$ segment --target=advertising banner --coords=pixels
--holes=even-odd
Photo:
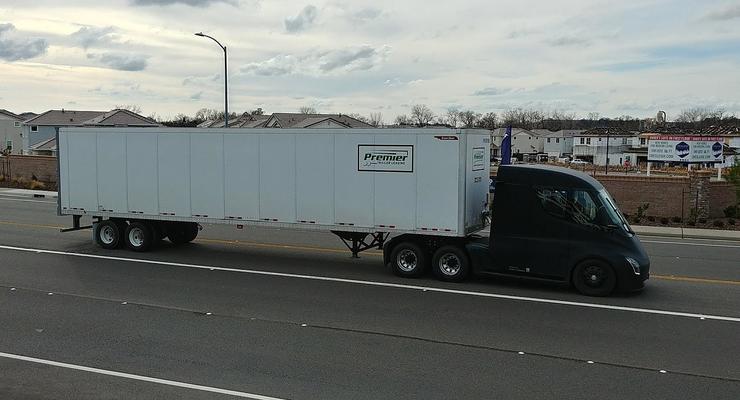
[[[649,139],[648,144],[648,161],[667,162],[700,163],[719,163],[723,162],[723,139],[720,137],[696,136],[657,136]]]

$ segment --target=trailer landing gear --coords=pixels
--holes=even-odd
[[[336,231],[332,231],[332,233],[339,237],[345,245],[352,253],[352,258],[359,258],[358,254],[363,251],[375,248],[382,249],[385,242],[389,235],[389,233],[381,232],[369,233]],[[368,238],[373,238],[368,244]]]

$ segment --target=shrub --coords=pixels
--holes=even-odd
[[[721,220],[714,220],[713,222],[713,226],[716,227],[724,227],[724,222]]]
[[[669,219],[665,217],[664,217],[660,219],[660,223],[663,225],[667,225],[669,223]]]
[[[5,177],[4,175],[0,175],[0,182],[4,182],[5,181]]]
[[[46,187],[46,185],[42,182],[35,180],[31,181],[31,182],[29,186],[29,189],[35,190],[40,189],[45,189]]]
[[[730,218],[734,218],[738,216],[738,207],[734,205],[728,207],[723,210],[725,217]]]
[[[680,223],[682,222],[682,218],[677,216],[675,216],[671,218],[671,221],[675,223]]]
[[[699,218],[698,221],[698,223],[703,224],[707,223],[707,219],[705,218]]]
[[[634,223],[639,224],[641,222],[641,218],[637,217],[634,218]]]
[[[730,217],[727,221],[728,225],[733,225],[733,227],[736,223],[735,219],[731,218]]]
[[[653,222],[657,219],[653,216],[649,216],[647,217],[648,221]]]
[[[694,220],[689,220],[687,223],[688,226],[694,226],[696,225],[696,221]]]
[[[645,204],[638,206],[636,214],[636,218],[639,219],[643,218],[645,216],[645,212],[649,207],[649,203],[645,203]]]

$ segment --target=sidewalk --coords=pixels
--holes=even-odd
[[[55,191],[33,190],[26,189],[4,188],[0,188],[0,194],[20,196],[34,197],[39,198],[57,198],[59,194]]]
[[[725,240],[733,240],[740,241],[740,231],[719,230],[690,228],[670,227],[642,226],[630,226],[639,236],[659,236],[666,237],[689,238]]]

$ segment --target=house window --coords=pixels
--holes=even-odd
[[[602,140],[602,138],[599,138],[598,141],[601,142]]]
[[[640,138],[640,145],[644,145],[642,146],[646,145],[646,138]]]
[[[8,151],[12,151],[13,149],[13,144],[12,140],[7,140],[6,143],[6,148]]]
[[[591,138],[586,138],[586,144],[590,145],[591,143]]]
[[[627,144],[627,138],[623,138],[622,140],[622,144],[625,145]]]
[[[580,144],[585,144],[585,138],[581,137],[580,140]]]
[[[559,143],[559,138],[556,138],[556,143]]]
[[[14,123],[14,127],[20,127],[21,125],[22,124],[18,121],[15,121]]]
[[[34,126],[36,125],[32,126],[31,125],[30,130],[32,132],[37,132],[38,130],[38,126]]]
[[[551,143],[551,138],[547,138],[547,143]]]

